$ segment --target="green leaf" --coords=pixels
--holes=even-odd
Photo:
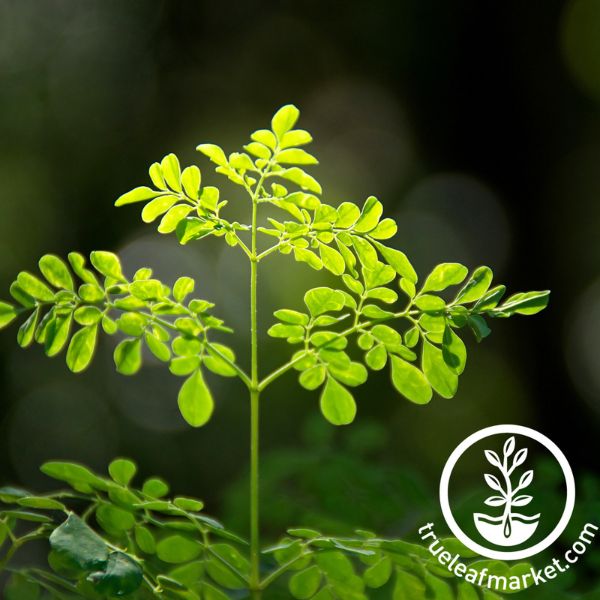
[[[445,361],[443,355],[442,350],[425,339],[423,343],[422,360],[422,369],[429,382],[435,391],[441,396],[445,398],[452,398],[456,393],[458,386],[458,376],[455,371],[448,366]]]
[[[169,492],[169,485],[164,481],[158,478],[150,478],[143,483],[142,491],[144,494],[153,498],[161,498],[166,496]]]
[[[96,519],[99,525],[110,535],[120,535],[124,532],[133,528],[135,524],[135,520],[134,515],[126,510],[110,504],[101,504],[96,511]]]
[[[499,310],[510,315],[514,314],[533,315],[538,313],[548,306],[550,291],[531,291],[533,292],[519,293],[515,294],[507,299],[499,308]]]
[[[130,284],[129,288],[132,295],[137,298],[145,301],[154,300],[160,300],[164,295],[164,289],[162,284],[159,280],[153,279],[145,279],[147,280],[136,281]]]
[[[0,301],[0,329],[7,326],[17,317],[19,313],[15,307],[10,304]],[[36,317],[33,325],[29,324],[28,328],[35,327],[35,322],[38,318]]]
[[[466,365],[467,351],[464,343],[458,335],[449,327],[447,327],[444,332],[443,343],[442,349],[444,360],[449,367],[455,371],[458,375],[462,374]]]
[[[385,285],[393,281],[396,275],[394,269],[390,266],[378,261],[372,268],[364,268],[363,273],[367,289],[371,289],[376,287]]]
[[[404,396],[409,400],[417,404],[426,404],[431,400],[432,394],[432,389],[426,377],[418,368],[406,361],[394,355],[391,356],[392,378],[392,382],[395,388]]]
[[[384,259],[400,276],[405,278],[415,284],[418,280],[417,275],[412,265],[404,253],[398,250],[385,246],[378,242],[374,242],[375,245]]]
[[[74,290],[74,286],[73,279],[66,264],[58,257],[49,254],[42,257],[39,262],[39,266],[40,270],[48,282],[55,287],[59,289]]]
[[[150,333],[146,333],[145,338],[146,343],[149,349],[155,357],[159,360],[163,362],[168,362],[171,358],[171,352],[167,344],[163,342],[157,337]]]
[[[163,217],[157,229],[159,233],[166,234],[174,232],[181,221],[187,217],[192,210],[192,207],[184,204],[180,204],[171,208]]]
[[[33,298],[42,302],[53,302],[55,294],[48,286],[35,276],[27,272],[20,272],[17,278],[17,282],[21,290]]]
[[[364,287],[361,282],[347,274],[342,276],[344,284],[354,293],[361,296],[364,292]]]
[[[203,581],[202,588],[203,596],[204,600],[229,600],[229,597],[224,593],[218,589],[207,583]]]
[[[161,167],[160,163],[156,162],[150,166],[149,171],[149,175],[153,183],[158,189],[162,190],[166,190],[167,186],[163,176]]]
[[[90,259],[93,265],[100,273],[106,277],[112,278],[122,282],[126,281],[123,275],[121,265],[118,257],[113,253],[105,251],[95,251],[90,254]]]
[[[4,592],[5,594],[5,600],[39,600],[41,596],[41,590],[40,586],[37,582],[29,580],[26,575],[17,572],[12,574],[5,586]]]
[[[193,292],[195,287],[195,283],[193,279],[189,277],[180,277],[175,283],[173,289],[173,296],[176,301],[180,303],[183,303],[188,295]]]
[[[112,552],[109,556],[105,569],[91,574],[89,580],[93,582],[96,591],[102,595],[115,596],[125,596],[133,593],[142,585],[143,579],[143,570],[135,560],[126,554],[121,552]]]
[[[218,146],[214,144],[199,144],[196,149],[209,158],[213,162],[218,165],[224,167],[228,165],[228,162],[225,154],[222,149]]]
[[[181,177],[181,182],[186,195],[194,200],[198,200],[201,181],[201,174],[200,169],[196,166],[190,166],[183,170]]]
[[[17,336],[18,344],[23,348],[28,347],[34,340],[35,329],[36,329],[41,309],[37,308],[20,327]],[[0,303],[0,327],[2,327],[2,303]]]
[[[171,373],[177,376],[186,376],[191,374],[198,368],[200,364],[200,360],[199,356],[188,356],[184,357],[179,357],[172,360],[169,368]]]
[[[353,231],[360,233],[367,233],[374,229],[378,224],[383,212],[383,207],[380,201],[372,195],[366,200],[362,209],[360,217],[353,227]]]
[[[421,293],[429,291],[441,291],[450,286],[460,284],[468,274],[468,270],[465,266],[458,263],[443,263],[436,266],[426,280]]]
[[[321,260],[326,269],[338,276],[343,274],[345,270],[346,264],[342,255],[336,250],[324,244],[319,244],[319,251]]]
[[[201,501],[196,499],[183,497],[177,497],[174,501],[175,506],[185,511],[194,512],[200,512],[203,508],[205,504]]]
[[[301,326],[281,323],[277,323],[269,328],[267,332],[268,335],[275,338],[303,338],[304,334],[304,328]]]
[[[309,322],[309,316],[304,313],[288,309],[282,309],[275,311],[274,316],[279,320],[286,323],[294,325],[299,325],[306,326]]]
[[[283,150],[283,148],[295,147],[308,144],[308,143],[312,142],[312,135],[307,131],[299,129],[289,131],[283,135],[281,139],[280,146]]]
[[[344,202],[337,207],[337,218],[335,224],[337,228],[346,229],[351,228],[358,220],[361,214],[359,207],[353,203],[348,202]]]
[[[289,104],[282,107],[276,112],[272,119],[271,124],[272,129],[278,139],[281,140],[284,134],[291,130],[293,128],[299,117],[300,111],[293,105]]]
[[[503,297],[507,287],[503,285],[499,285],[490,290],[477,302],[473,308],[473,310],[479,312],[483,312],[495,308]]]
[[[199,427],[205,424],[211,417],[214,407],[214,402],[211,393],[204,380],[201,371],[198,369],[185,381],[179,392],[178,401],[180,412],[187,423],[194,427]]]
[[[120,196],[115,203],[115,206],[120,207],[128,204],[146,201],[154,198],[161,193],[145,186],[140,186]]]
[[[77,323],[81,325],[86,326],[94,325],[101,321],[103,315],[102,311],[98,308],[94,306],[82,306],[76,310],[74,314],[74,318]]]
[[[388,239],[392,237],[396,234],[397,230],[397,225],[395,221],[390,218],[386,218],[381,221],[373,230],[369,232],[369,236],[374,239],[381,240]]]
[[[315,317],[330,311],[340,311],[344,306],[344,296],[340,291],[325,287],[319,287],[309,290],[304,297],[304,301],[312,316]]]
[[[388,288],[384,287],[379,287],[368,291],[365,298],[378,300],[388,304],[392,304],[398,300],[398,294],[394,291]]]
[[[88,367],[93,357],[96,344],[97,334],[97,325],[93,325],[82,328],[72,338],[67,352],[66,361],[68,368],[75,373],[80,373]]]
[[[329,373],[337,380],[345,385],[352,387],[359,386],[366,382],[368,375],[367,369],[361,363],[355,362],[351,362],[348,366],[341,367],[334,364],[329,365]]]
[[[432,312],[439,311],[443,311],[446,305],[443,299],[438,296],[427,294],[417,297],[414,303],[418,308],[424,311],[428,311]]]
[[[389,319],[393,317],[394,313],[384,310],[378,306],[373,304],[369,304],[364,306],[361,312],[361,314],[371,319]]]
[[[250,154],[258,158],[266,160],[270,159],[272,154],[271,150],[265,145],[261,143],[257,142],[252,142],[244,146],[244,147]]]
[[[230,589],[241,589],[246,587],[246,583],[238,577],[239,576],[226,566],[226,564],[231,565],[240,573],[248,577],[250,570],[250,565],[246,558],[234,547],[228,544],[219,543],[221,544],[213,544],[211,547],[212,552],[218,555],[222,560],[212,557],[206,562],[206,569],[211,578],[218,584]]]
[[[215,229],[214,223],[195,217],[188,217],[178,223],[176,230],[177,237],[182,245],[184,245],[191,241],[203,238],[214,233]]]
[[[327,373],[327,368],[323,365],[316,365],[311,367],[302,372],[299,377],[299,382],[306,390],[315,390],[323,384]]]
[[[79,295],[84,302],[94,303],[98,303],[104,300],[104,291],[97,284],[87,283],[80,286],[78,291]]]
[[[170,153],[161,160],[161,168],[164,179],[170,188],[175,191],[180,192],[181,190],[181,171],[179,161],[175,154]]]
[[[315,565],[294,574],[289,581],[289,590],[292,596],[297,600],[307,600],[313,597],[320,587],[322,576],[320,569]]]
[[[411,281],[405,278],[401,278],[399,284],[401,289],[408,297],[412,299],[416,293],[416,289],[415,284]]]
[[[69,336],[72,319],[72,315],[71,314],[64,316],[57,316],[51,320],[46,331],[45,344],[45,351],[47,356],[51,357],[56,355],[62,351],[68,340]]]
[[[388,347],[392,348],[399,345],[402,345],[402,337],[397,331],[390,327],[386,325],[382,324],[378,324],[372,328],[371,333],[375,339],[384,344]]]
[[[389,556],[383,556],[382,558],[365,570],[363,576],[365,583],[368,587],[376,589],[381,587],[387,583],[391,577],[393,566],[392,562]]]
[[[418,578],[414,575],[397,568],[396,581],[393,594],[393,600],[426,600],[427,596],[425,584]]]
[[[308,263],[307,264],[316,270],[320,270],[323,265],[322,261],[312,251],[298,247],[294,247],[294,257],[296,261]]]
[[[266,146],[272,150],[276,148],[277,144],[277,140],[275,136],[271,131],[264,129],[255,131],[251,135],[251,139],[254,141]]]
[[[321,395],[320,402],[320,406],[322,413],[327,420],[334,425],[348,425],[354,420],[356,413],[356,405],[352,394],[332,377],[328,377],[327,382]]]
[[[60,502],[51,498],[45,497],[37,497],[30,496],[26,497],[22,497],[17,500],[17,503],[21,506],[29,508],[44,510],[56,510],[65,511],[66,507]]]
[[[115,482],[125,486],[129,485],[137,471],[137,466],[132,460],[122,459],[117,459],[111,462],[108,469],[111,477]]]
[[[144,553],[149,554],[154,554],[156,551],[156,542],[152,533],[151,530],[144,526],[135,526],[135,540],[138,546]]]
[[[209,354],[204,356],[203,361],[204,366],[214,373],[226,377],[232,377],[237,375],[236,370],[222,358],[216,354],[215,350],[227,358],[230,362],[235,363],[236,358],[234,352],[226,346],[216,343],[212,343],[210,347],[207,348]]]
[[[493,278],[493,274],[490,268],[482,265],[475,270],[463,288],[459,292],[456,297],[455,302],[468,303],[479,300],[488,290]]]
[[[476,338],[478,342],[487,337],[491,332],[484,318],[479,315],[472,315],[468,317],[468,323]]]
[[[163,561],[170,564],[177,564],[191,561],[199,557],[202,551],[202,546],[196,541],[180,535],[172,535],[161,540],[157,545],[156,549],[158,558]]]
[[[377,263],[377,254],[372,244],[362,237],[352,236],[352,242],[360,262],[364,267],[374,269]]]
[[[66,482],[74,487],[81,486],[86,486],[105,491],[109,488],[106,481],[96,475],[84,466],[78,464],[58,461],[51,461],[43,464],[40,469],[44,474],[54,479]]]
[[[105,543],[84,521],[74,514],[70,514],[66,521],[52,532],[49,539],[52,550],[64,561],[72,567],[86,571],[91,571],[97,569],[104,569],[108,560],[108,550]]]
[[[305,165],[309,165],[318,164],[318,160],[310,154],[302,149],[296,148],[289,149],[280,151],[277,155],[276,162],[280,164]]]
[[[142,211],[142,220],[146,223],[152,223],[154,220],[168,211],[180,200],[176,195],[161,195],[145,205]]]
[[[97,285],[97,279],[93,272],[85,267],[86,261],[84,256],[75,252],[71,252],[68,256],[69,262],[74,273],[85,283],[93,284]]]
[[[380,370],[384,368],[387,362],[387,352],[384,345],[378,344],[370,349],[365,356],[365,360],[368,366],[373,370]]]
[[[477,592],[475,587],[466,581],[462,581],[457,583],[457,600],[479,600],[479,596]]]
[[[319,194],[321,195],[322,189],[319,183],[311,176],[306,173],[301,169],[297,167],[293,167],[277,173],[281,177],[295,183],[303,189],[309,191]]]
[[[116,348],[114,352],[114,361],[118,372],[128,376],[136,374],[142,366],[141,339],[125,339]]]

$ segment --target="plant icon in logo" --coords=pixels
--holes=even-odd
[[[499,546],[510,547],[519,545],[530,539],[537,529],[541,514],[530,516],[524,515],[514,510],[528,505],[534,498],[530,495],[520,493],[532,484],[534,476],[534,470],[527,470],[520,477],[517,485],[513,488],[513,476],[517,468],[521,466],[526,461],[528,453],[527,448],[522,448],[515,453],[516,445],[515,436],[508,438],[503,447],[503,455],[502,460],[494,450],[485,450],[485,455],[489,463],[500,471],[501,478],[486,472],[484,478],[488,486],[499,494],[488,497],[484,502],[487,506],[500,508],[504,507],[502,514],[498,516],[491,516],[481,513],[474,513],[475,525],[480,534],[488,541]]]

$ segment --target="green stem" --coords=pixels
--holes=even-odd
[[[257,272],[258,268],[257,253],[257,201],[259,186],[257,186],[257,193],[253,199],[252,214],[252,242],[250,299],[251,311],[251,372],[250,405],[251,416],[250,421],[250,545],[251,561],[250,588],[253,600],[260,600],[261,596],[260,579],[260,506],[259,483],[259,432],[260,410],[259,403],[260,393],[258,387],[258,347],[257,324]]]

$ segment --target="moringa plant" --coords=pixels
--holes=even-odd
[[[471,272],[459,263],[440,263],[421,281],[406,255],[388,244],[398,229],[393,219],[383,217],[383,205],[372,196],[361,207],[348,201],[334,207],[322,201],[320,183],[304,170],[318,160],[302,148],[313,139],[307,131],[294,128],[300,112],[291,104],[276,111],[269,129],[256,130],[242,152],[227,154],[216,144],[200,144],[197,149],[246,196],[250,216],[248,224],[226,219],[226,201],[217,187],[204,185],[198,166],[181,167],[174,153],[150,166],[151,185],[137,187],[116,200],[116,207],[140,202],[144,223],[158,222],[159,234],[175,234],[181,244],[218,236],[249,260],[250,364],[247,370],[222,339],[233,331],[214,315],[211,301],[193,297],[195,283],[189,276],[178,279],[171,287],[153,277],[151,268],[142,268],[128,279],[116,254],[105,251],[91,252],[89,266],[82,254],[70,253],[67,262],[49,254],[39,261],[41,276],[21,271],[9,290],[16,303],[0,303],[0,327],[27,314],[18,332],[19,345],[42,344],[48,357],[65,350],[68,368],[78,374],[90,365],[100,333],[125,336],[114,349],[115,368],[123,375],[135,375],[141,367],[144,346],[176,376],[184,378],[177,399],[182,416],[193,428],[207,424],[215,407],[207,376],[237,377],[247,390],[250,404],[250,535],[248,560],[229,545],[213,546],[208,535],[214,533],[241,541],[201,514],[201,503],[188,499],[163,500],[154,483],[135,491],[128,486],[135,469],[129,461],[113,463],[108,480],[74,464],[50,463],[43,470],[75,488],[63,497],[89,503],[81,519],[57,497],[34,497],[9,489],[0,498],[18,506],[2,514],[6,536],[17,546],[23,545],[11,530],[14,520],[24,518],[22,507],[64,511],[68,519],[58,525],[40,516],[40,531],[28,535],[50,537],[53,574],[45,589],[54,589],[62,575],[79,582],[69,592],[121,595],[139,590],[156,597],[227,598],[222,589],[245,588],[255,600],[282,575],[294,571],[289,583],[292,597],[320,600],[365,598],[364,586],[381,587],[395,576],[397,590],[408,586],[418,599],[436,588],[438,579],[424,567],[426,557],[401,541],[387,542],[365,531],[349,541],[330,538],[312,530],[296,529],[262,561],[259,531],[259,428],[261,396],[275,380],[294,370],[302,387],[320,391],[320,411],[332,425],[349,425],[358,411],[351,388],[365,384],[370,370],[389,368],[394,388],[411,403],[427,404],[435,393],[447,399],[454,396],[468,356],[461,332],[471,330],[478,342],[489,335],[489,320],[538,313],[548,304],[548,291],[517,293],[505,299],[505,285],[492,285],[492,270],[482,265]],[[277,252],[317,270],[325,269],[338,279],[336,286],[311,288],[304,296],[305,310],[279,309],[267,334],[290,344],[292,357],[268,375],[260,373],[257,294],[258,270]],[[356,575],[346,553],[365,561],[367,568],[363,576]],[[266,574],[262,568],[272,554],[279,565]],[[86,524],[93,517],[103,533],[104,540]],[[163,564],[196,565],[169,572]],[[81,558],[89,548],[96,548],[98,554]],[[157,551],[162,567],[151,566]],[[169,526],[181,533],[164,537]]]

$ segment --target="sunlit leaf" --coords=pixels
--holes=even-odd
[[[181,414],[188,424],[194,427],[199,427],[207,423],[212,414],[214,407],[214,403],[211,392],[205,382],[200,370],[198,369],[186,380],[180,390],[178,398],[178,402]]]

